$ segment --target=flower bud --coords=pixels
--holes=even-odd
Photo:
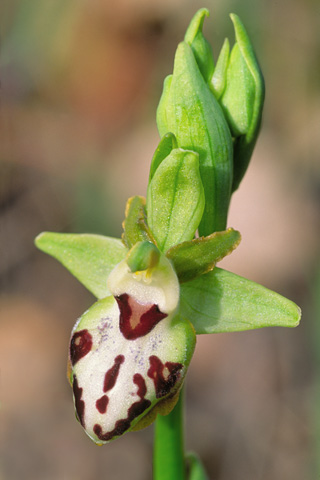
[[[204,191],[199,169],[199,155],[192,151],[179,148],[174,148],[161,162],[157,162],[157,168],[154,171],[148,186],[147,197],[147,218],[149,226],[160,250],[164,252],[176,244],[193,238],[201,220],[203,214],[205,202]],[[156,166],[152,162],[152,167]]]
[[[215,67],[210,46],[202,32],[204,18],[209,15],[208,9],[200,9],[192,19],[185,35],[184,41],[178,47],[175,57],[173,74],[166,78],[157,113],[157,122],[160,135],[171,132],[175,135],[179,147],[192,150],[199,153],[200,171],[205,193],[205,207],[198,234],[207,236],[216,231],[225,230],[231,193],[238,188],[246,170],[259,132],[264,98],[264,81],[249,38],[239,18],[235,14],[230,15],[235,28],[236,42],[230,54],[229,41],[226,39]]]
[[[229,55],[229,43],[225,42],[218,60],[212,79],[212,89],[219,100],[234,139],[234,174],[232,191],[237,189],[244,175],[250,160],[260,128],[264,98],[264,80],[249,37],[241,21],[237,15],[231,14],[231,18],[234,25],[236,42]]]
[[[179,316],[177,309],[179,302],[179,282],[170,261],[158,251],[157,255],[145,242],[141,242],[128,253],[128,257],[117,265],[111,273],[108,280],[108,286],[113,295],[97,302],[80,318],[73,329],[70,346],[71,379],[77,416],[89,437],[97,444],[107,443],[128,431],[136,429],[147,419],[153,421],[152,412],[163,403],[175,398],[176,400],[195,346],[195,333],[190,323]],[[146,266],[146,270],[133,272],[128,263]],[[146,251],[147,260],[140,260]],[[171,402],[170,409],[175,405]]]
[[[157,111],[157,122],[160,135],[164,135],[168,132],[172,132],[176,137],[179,147],[187,150],[191,150],[199,154],[200,173],[205,195],[205,209],[199,227],[199,235],[208,235],[215,231],[224,230],[226,226],[227,215],[230,199],[233,172],[232,155],[233,151],[231,134],[220,105],[211,91],[208,82],[208,76],[212,73],[213,62],[210,48],[201,33],[203,19],[207,12],[204,8],[192,20],[184,41],[178,45],[175,57],[173,74],[165,80],[163,93]]]

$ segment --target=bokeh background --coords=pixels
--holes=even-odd
[[[320,12],[318,0],[217,0],[213,1],[169,0],[116,0],[2,0],[0,4],[0,80],[0,283],[0,480],[89,480],[97,478],[143,480],[152,479],[152,427],[98,448],[86,437],[74,416],[71,392],[65,374],[68,340],[74,321],[95,299],[58,263],[35,249],[33,239],[40,231],[93,232],[119,237],[126,199],[133,194],[145,195],[150,160],[158,142],[155,113],[165,75],[171,73],[176,44],[182,39],[189,20],[198,8],[206,5],[212,14],[205,22],[205,33],[217,56],[225,36],[234,39],[229,13],[236,12],[246,25],[255,46],[265,76],[267,91],[263,127],[248,174],[232,200],[229,225],[242,231],[241,247],[221,265],[290,297],[304,309],[301,326],[293,330],[276,328],[249,332],[200,337],[187,381],[186,444],[201,455],[211,480],[311,480],[320,478],[320,304],[319,223],[320,185],[320,98],[319,94]]]

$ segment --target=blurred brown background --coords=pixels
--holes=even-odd
[[[267,90],[263,129],[249,171],[232,202],[229,225],[240,230],[244,240],[236,252],[223,263],[225,267],[282,293],[301,305],[304,313],[301,326],[295,330],[275,329],[200,337],[187,382],[187,447],[200,453],[212,480],[312,480],[320,477],[320,384],[318,378],[320,359],[319,307],[316,283],[320,273],[318,257],[320,185],[319,147],[320,105],[319,87],[320,73],[319,3],[315,0],[238,0],[195,1],[187,0],[165,0],[161,2],[142,0],[2,0],[0,5],[1,67],[0,142],[0,283],[0,480],[89,480],[97,478],[147,480],[152,478],[152,427],[98,448],[87,438],[74,417],[71,391],[65,377],[68,340],[74,321],[95,299],[56,262],[35,249],[33,239],[40,231],[93,232],[119,237],[127,196],[146,193],[149,163],[158,141],[154,115],[165,75],[171,73],[175,48],[194,12],[204,5],[212,12],[204,27],[216,56],[226,35],[234,41],[229,12],[237,12],[250,33],[265,75]]]

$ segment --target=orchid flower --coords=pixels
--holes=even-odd
[[[237,247],[241,239],[239,231],[227,227],[227,215],[232,193],[238,186],[248,166],[259,131],[264,97],[264,82],[251,42],[239,18],[235,15],[231,16],[235,28],[236,42],[231,52],[226,39],[215,67],[210,45],[202,34],[203,19],[210,13],[202,8],[194,16],[176,53],[173,72],[166,80],[157,113],[157,123],[161,139],[152,159],[146,198],[137,195],[127,201],[122,239],[89,234],[41,233],[35,241],[38,248],[56,258],[97,298],[97,302],[80,317],[73,328],[70,341],[68,375],[72,388],[77,418],[87,434],[97,444],[108,443],[127,432],[145,427],[155,419],[170,417],[178,400],[196,342],[196,334],[204,334],[245,330],[270,326],[294,327],[299,323],[301,311],[293,302],[251,281],[217,267],[217,263]],[[161,454],[155,456],[155,479],[184,479],[184,460],[165,477],[157,473],[162,471]],[[156,448],[172,459],[171,466],[181,453],[170,452],[163,439]],[[198,472],[204,472],[196,457],[191,455],[190,460]],[[204,479],[205,473],[196,477]]]
[[[139,420],[143,417],[143,426],[155,419],[157,412],[169,412],[174,406],[195,346],[195,333],[191,323],[180,315],[177,308],[179,301],[179,281],[169,260],[157,250],[153,243],[139,242],[131,249],[126,258],[113,269],[108,278],[108,286],[112,295],[100,300],[85,313],[76,324],[73,331],[70,344],[71,382],[73,387],[75,406],[78,419],[88,435],[97,444],[105,443],[139,426]],[[136,259],[142,255],[143,265]]]

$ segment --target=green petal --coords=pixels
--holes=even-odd
[[[125,258],[127,250],[119,239],[90,234],[66,234],[47,232],[43,232],[36,238],[35,243],[39,249],[55,258],[60,262],[95,296],[99,299],[110,295],[107,285],[107,279],[111,271],[119,262]]]
[[[159,249],[164,252],[177,243],[192,239],[201,219],[204,207],[204,195],[202,183],[199,170],[199,158],[197,153],[190,151],[179,149],[173,149],[170,154],[158,167],[148,187],[147,202],[147,213],[148,223],[156,240]]]
[[[222,269],[216,267],[214,270],[185,284],[181,285],[181,296],[180,307],[182,315],[189,319],[193,324],[197,334],[240,331],[272,326],[296,327],[300,320],[301,312],[298,306],[284,297],[256,283]]]
[[[240,244],[241,237],[239,232],[229,228],[227,231],[217,232],[207,237],[196,238],[188,242],[184,242],[174,246],[166,252],[166,256],[173,262],[174,267],[179,279],[180,283],[189,281],[201,275],[210,271],[214,268],[216,263],[229,254]]]
[[[149,228],[147,224],[146,213],[145,209],[146,201],[144,197],[140,196],[135,196],[128,199],[126,206],[125,219],[123,223],[123,227],[124,231],[122,235],[122,239],[124,243],[129,249],[138,242],[143,241],[147,241],[155,243],[155,241]]]

